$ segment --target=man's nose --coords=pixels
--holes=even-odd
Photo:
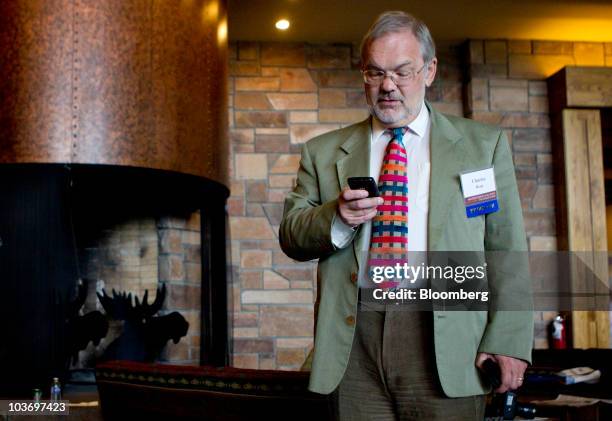
[[[390,92],[394,91],[397,87],[397,86],[391,76],[392,75],[386,74],[382,81],[380,86],[381,90],[385,91],[386,92]]]

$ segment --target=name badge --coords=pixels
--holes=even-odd
[[[492,166],[481,170],[461,173],[460,177],[467,217],[470,218],[481,215],[495,212],[499,210],[496,188],[494,170]]]

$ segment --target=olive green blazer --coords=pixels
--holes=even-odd
[[[368,241],[359,228],[350,246],[338,250],[331,242],[331,227],[336,214],[338,196],[351,176],[367,176],[369,172],[370,118],[362,122],[314,138],[303,145],[296,187],[286,198],[279,233],[281,247],[288,256],[299,261],[318,259],[315,342],[309,389],[327,395],[337,387],[347,366],[355,328],[354,318],[357,314],[358,288],[354,280],[364,259],[361,252]],[[426,103],[431,115],[430,147],[431,175],[430,182],[428,236],[428,251],[481,251],[498,250],[527,251],[521,206],[509,144],[503,131],[471,120],[442,114]],[[533,338],[533,311],[443,311],[433,310],[435,357],[441,384],[447,397],[457,397],[487,393],[491,388],[482,381],[474,362],[478,351],[513,356],[530,362]],[[459,178],[461,172],[484,168],[494,165],[499,205],[498,212],[467,219]],[[489,266],[487,272],[489,288],[496,291],[532,291],[526,253],[518,265],[514,260],[510,269],[502,264],[498,270]]]

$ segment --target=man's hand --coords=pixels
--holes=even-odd
[[[513,390],[517,389],[522,385],[524,378],[524,374],[528,363],[520,359],[502,355],[483,353],[477,353],[476,365],[480,370],[485,360],[490,359],[497,363],[499,365],[501,373],[501,386],[494,391],[498,393],[503,393],[509,390]]]
[[[368,192],[362,189],[352,190],[347,187],[340,194],[338,200],[338,212],[343,222],[352,227],[355,227],[372,219],[377,213],[377,206],[383,204],[384,200],[379,197],[368,198]]]

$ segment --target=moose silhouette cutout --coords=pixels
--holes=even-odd
[[[181,338],[187,334],[189,324],[180,313],[175,312],[162,316],[155,316],[161,308],[166,296],[166,287],[164,283],[161,288],[157,288],[156,297],[152,304],[148,304],[148,290],[145,291],[141,302],[136,295],[133,302],[131,293],[118,293],[113,289],[111,298],[103,288],[102,294],[96,294],[109,319],[124,321],[122,334],[109,345],[99,361],[118,360],[127,360],[147,362],[153,362],[158,359],[168,340],[172,339],[175,344],[179,342]]]

